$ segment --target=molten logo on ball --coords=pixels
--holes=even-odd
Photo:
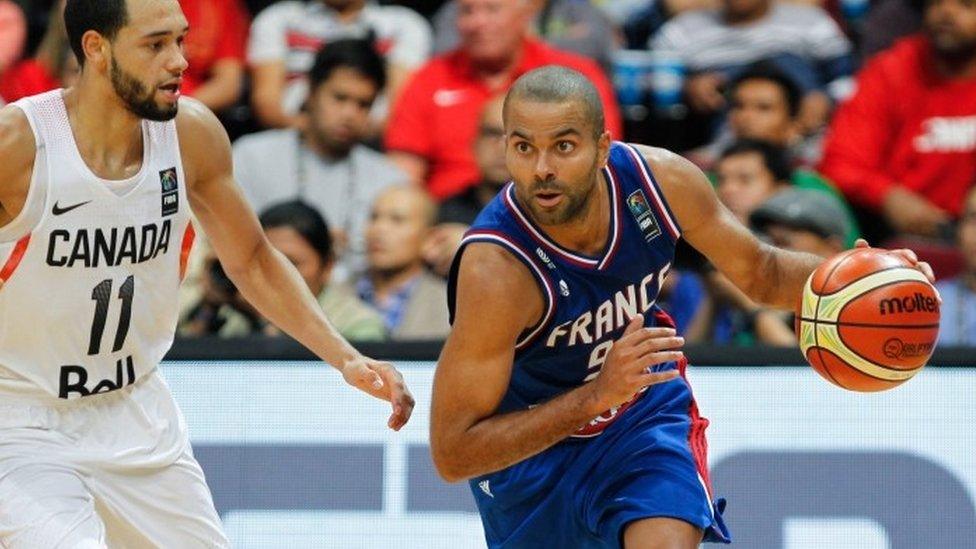
[[[880,300],[879,305],[879,310],[881,315],[908,313],[917,311],[922,312],[937,312],[939,308],[938,302],[935,298],[926,296],[919,292],[915,292],[912,296],[896,297]]]

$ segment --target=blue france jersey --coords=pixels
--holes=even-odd
[[[453,318],[457,270],[464,247],[473,242],[485,242],[500,245],[526,265],[538,283],[544,299],[545,312],[538,324],[523,332],[518,339],[510,384],[498,413],[532,407],[579,386],[595,377],[606,358],[613,341],[620,337],[629,319],[637,313],[645,313],[645,326],[671,325],[668,317],[655,303],[663,280],[671,265],[680,230],[643,156],[631,145],[613,141],[607,166],[603,172],[610,195],[612,209],[609,236],[602,254],[593,258],[567,250],[548,238],[516,200],[513,183],[508,184],[481,213],[463,240],[450,277],[449,304]],[[629,403],[595,419],[577,433],[578,437],[597,436]]]

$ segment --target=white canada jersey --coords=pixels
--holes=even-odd
[[[2,230],[0,246],[0,365],[8,375],[0,378],[0,396],[36,392],[37,387],[55,397],[70,399],[115,390],[131,384],[155,368],[173,342],[178,315],[178,288],[193,235],[175,122],[142,121],[143,161],[139,174],[126,181],[107,181],[96,176],[84,163],[73,136],[60,89],[13,103],[27,114],[38,146],[30,188],[23,212]]]

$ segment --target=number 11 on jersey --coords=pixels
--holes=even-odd
[[[91,296],[96,303],[88,350],[88,356],[99,354],[111,298],[113,282],[111,279],[105,279],[94,287]],[[132,303],[134,295],[134,275],[129,275],[119,289],[118,294],[122,307],[112,349],[112,353],[122,350],[129,328],[132,310]]]

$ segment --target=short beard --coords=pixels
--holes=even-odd
[[[140,118],[161,122],[171,120],[176,117],[179,104],[175,104],[171,107],[162,108],[157,105],[154,98],[154,92],[148,91],[144,85],[134,77],[122,70],[113,59],[110,64],[110,78],[114,91],[122,100],[128,110]]]
[[[533,187],[527,203],[534,219],[541,225],[561,225],[576,220],[583,216],[597,183],[597,178],[598,169],[595,164],[588,177],[591,185],[579,194],[571,194],[565,191],[566,185],[562,184],[554,186],[536,182]],[[553,211],[546,211],[537,206],[531,198],[536,191],[545,190],[548,186],[563,193],[566,202],[564,208]]]

